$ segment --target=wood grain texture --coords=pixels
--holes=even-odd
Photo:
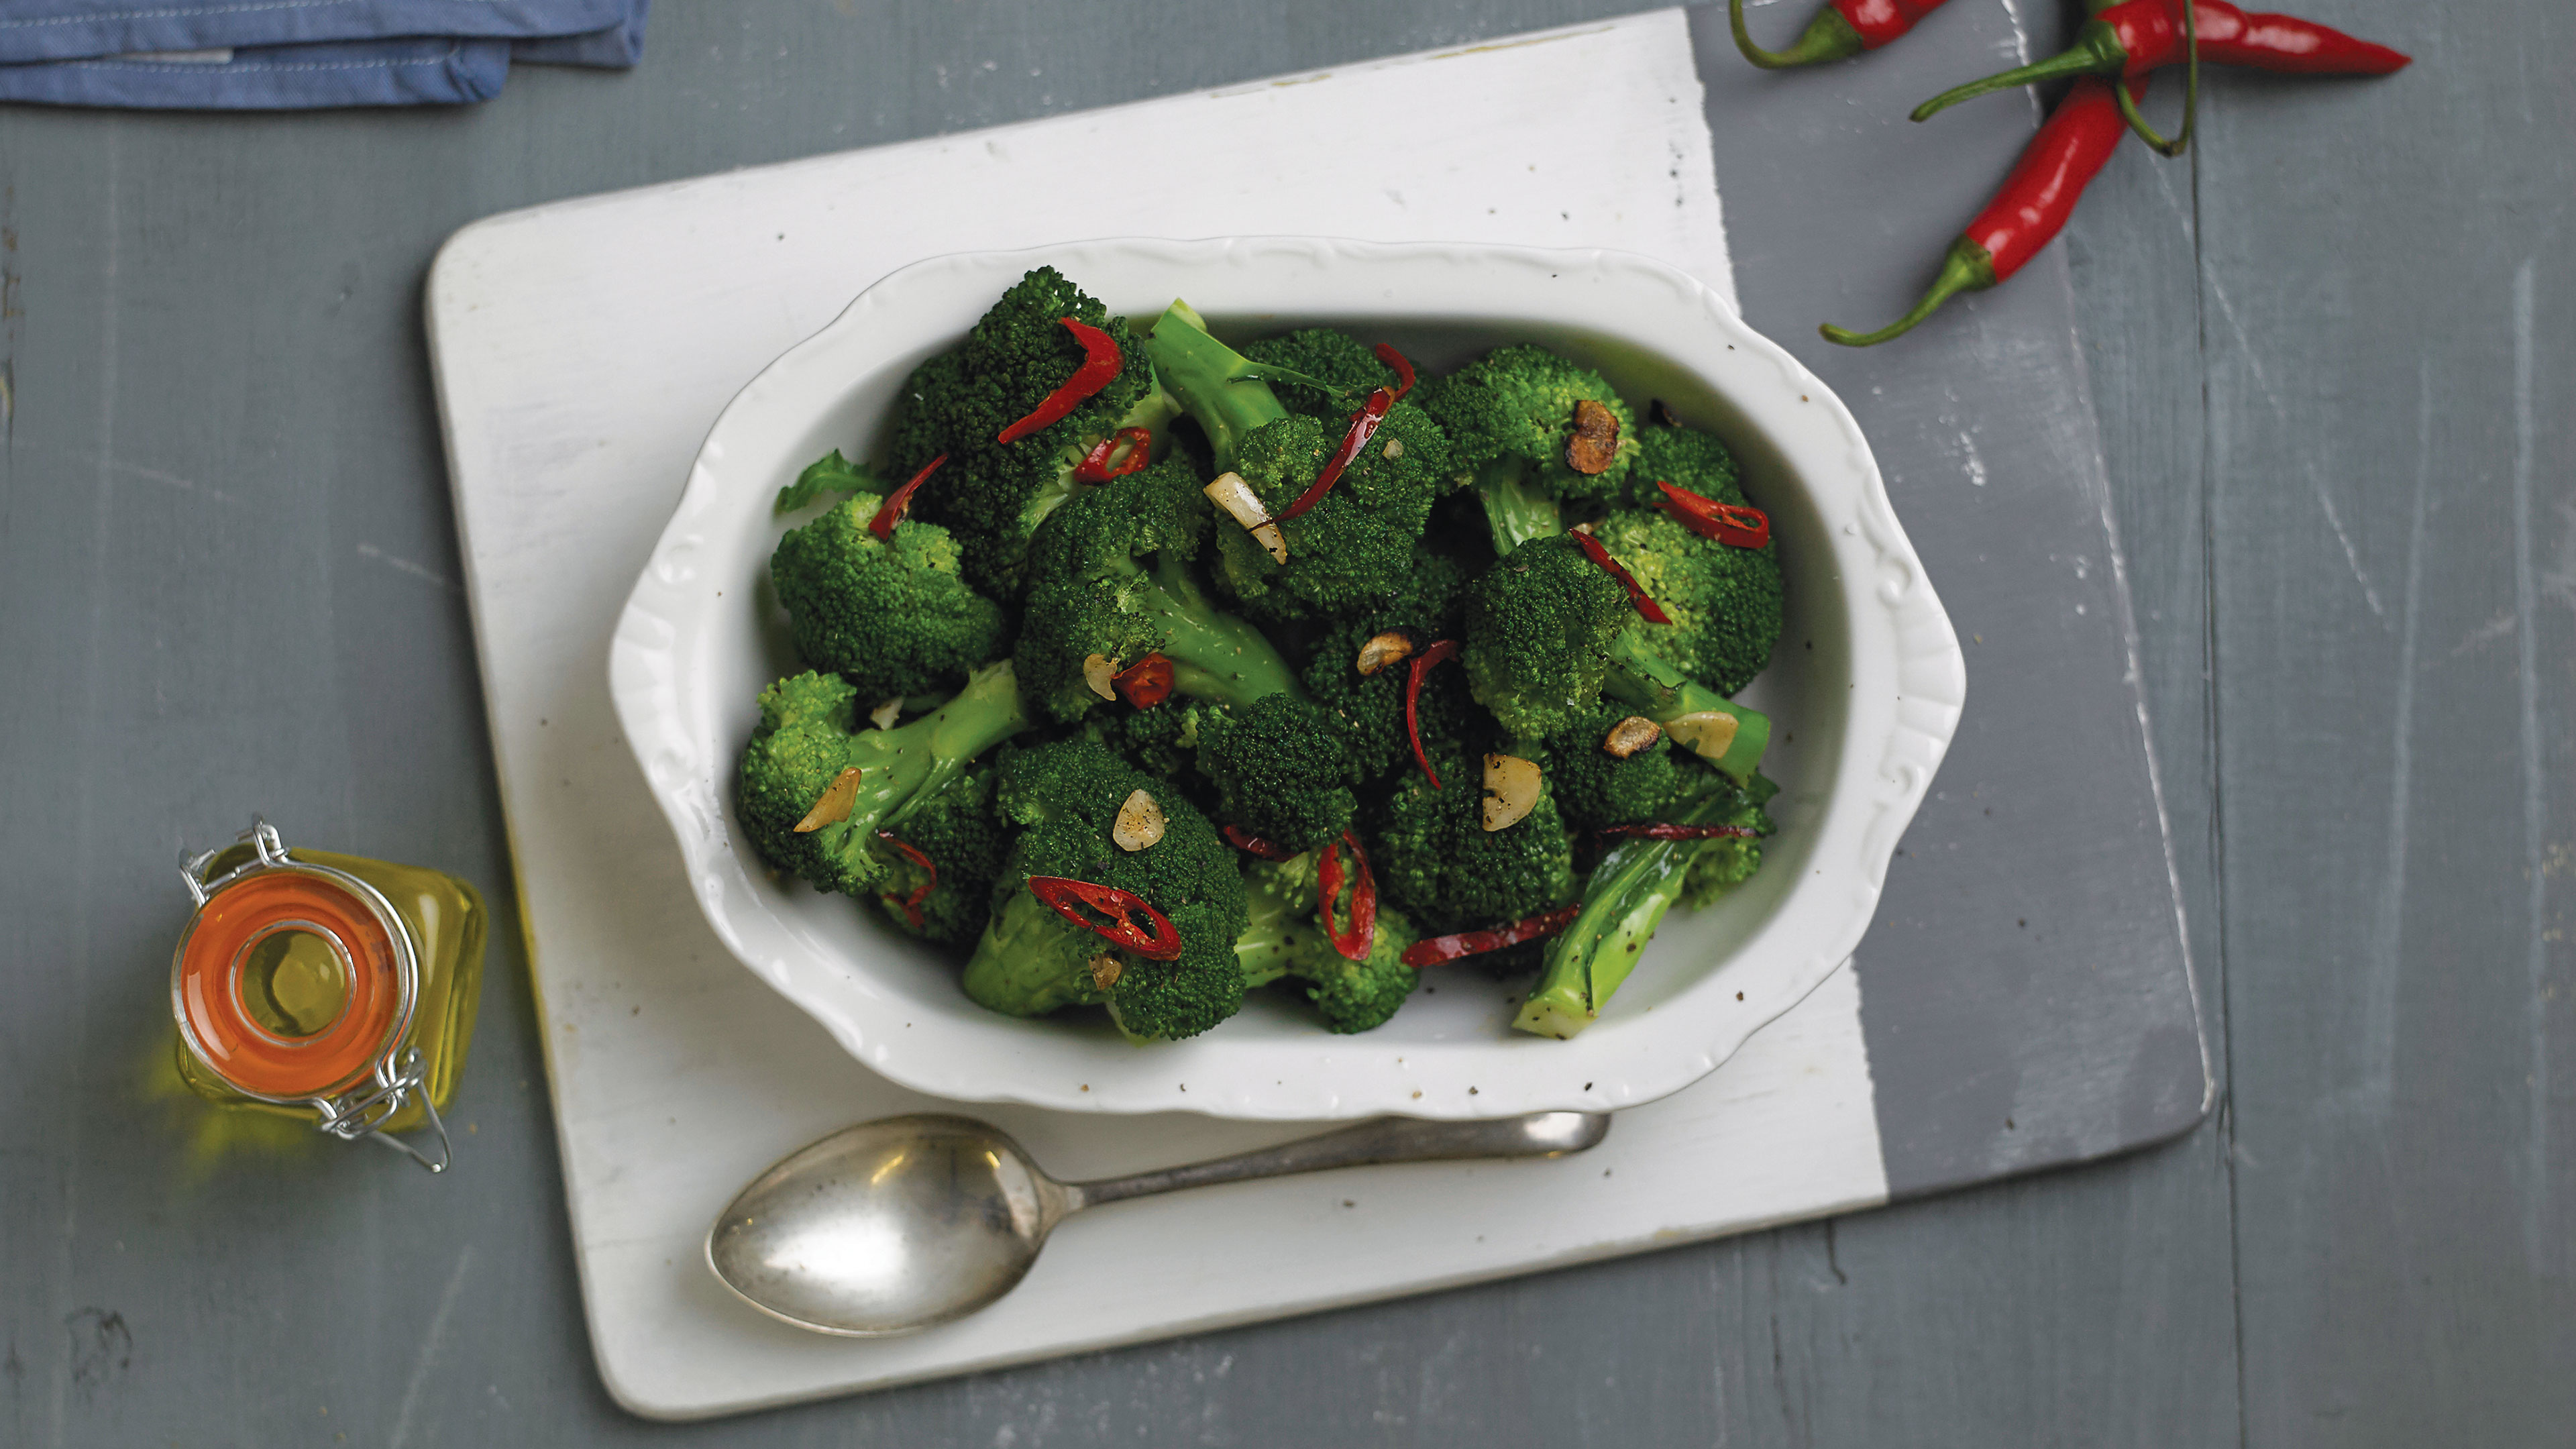
[[[2576,264],[2566,217],[2576,190],[2576,89],[2545,60],[2576,40],[2566,6],[2524,2],[2461,12],[2373,4],[2354,21],[2420,60],[2387,82],[2306,88],[2240,83],[2211,115],[2200,180],[2225,884],[2248,1439],[2255,1443],[2563,1442],[2576,1401],[2576,1294],[2567,1246],[2576,1205],[2576,1021],[2566,990],[2576,848],[2576,428],[2569,415]]]
[[[2570,798],[2569,324],[2567,12],[2542,0],[2458,10],[2347,0],[2317,14],[2423,57],[2395,79],[2345,86],[2214,79],[2196,163],[2120,158],[2076,217],[2069,246],[2205,987],[2223,981],[2231,1112],[2174,1147],[2058,1176],[1568,1273],[671,1433],[618,1415],[586,1364],[525,990],[505,921],[461,1117],[497,1195],[460,1214],[367,1159],[321,1154],[192,1169],[186,1116],[148,1093],[180,827],[265,810],[332,843],[507,880],[416,326],[418,278],[436,241],[473,216],[557,197],[1573,21],[1621,7],[1579,1],[1217,8],[1131,0],[1070,37],[1033,9],[774,3],[663,7],[636,76],[529,71],[478,112],[290,118],[0,113],[0,351],[14,394],[0,465],[0,786],[14,828],[0,876],[0,1216],[0,1442],[34,1444],[937,1444],[2376,1444],[2557,1442],[2569,1420],[2570,1032],[2563,990]],[[1886,103],[1870,68],[1894,53],[1801,79]],[[1805,18],[1787,3],[1754,12],[1781,35]]]

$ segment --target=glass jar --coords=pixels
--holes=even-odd
[[[257,818],[230,847],[183,858],[182,874],[196,907],[174,953],[170,988],[179,1075],[195,1092],[223,1107],[293,1116],[342,1141],[369,1136],[403,1151],[434,1173],[445,1169],[451,1148],[440,1114],[451,1102],[473,1030],[486,930],[486,908],[471,885],[444,872],[286,846],[275,829]],[[435,1158],[390,1135],[425,1124],[436,1136]]]

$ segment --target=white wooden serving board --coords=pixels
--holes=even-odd
[[[771,1323],[726,1295],[701,1260],[703,1231],[740,1183],[785,1152],[852,1121],[947,1106],[876,1079],[724,953],[695,910],[673,845],[611,716],[605,658],[619,607],[678,495],[701,437],[734,390],[880,275],[924,255],[1065,241],[1066,219],[1098,215],[1089,156],[1149,150],[1164,164],[1127,176],[1119,228],[1179,236],[1327,231],[1362,238],[1618,246],[1670,261],[1733,293],[1699,84],[1681,11],[534,208],[468,226],[442,250],[427,288],[429,326],[494,746],[545,1037],[564,1175],[595,1353],[610,1393],[638,1414],[684,1419],[806,1399],[1489,1279],[1872,1205],[1888,1196],[1852,971],[1844,969],[1697,1087],[1621,1116],[1605,1147],[1563,1162],[1375,1167],[1111,1206],[1068,1223],[1020,1290],[981,1316],[906,1340],[830,1340]],[[1307,1129],[1174,1115],[1122,1119],[979,1107],[1066,1178],[1129,1171],[1285,1140]],[[1394,134],[1409,138],[1398,167],[1360,183],[1342,162]]]

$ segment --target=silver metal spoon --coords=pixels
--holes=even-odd
[[[751,1305],[788,1323],[823,1333],[859,1337],[901,1334],[953,1320],[989,1306],[1022,1280],[1056,1223],[1087,1206],[1199,1186],[1367,1164],[1486,1157],[1549,1157],[1584,1151],[1604,1140],[1608,1114],[1553,1112],[1500,1120],[1444,1122],[1386,1118],[1257,1151],[1133,1176],[1067,1184],[1049,1177],[1003,1132],[980,1120],[944,1115],[897,1116],[844,1129],[789,1156],[755,1178],[720,1214],[706,1241],[707,1260],[719,1279]]]

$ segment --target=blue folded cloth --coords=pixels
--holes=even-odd
[[[512,61],[626,69],[638,61],[649,0],[157,0],[10,0],[0,11],[0,101],[153,108],[267,109],[461,103],[485,100],[499,91]]]

